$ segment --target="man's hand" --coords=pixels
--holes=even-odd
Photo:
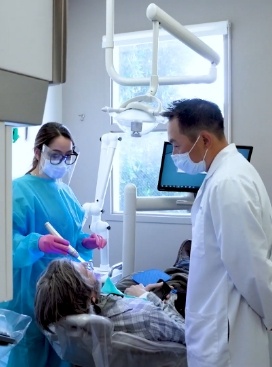
[[[149,284],[145,287],[146,291],[153,291],[153,290],[161,288],[163,284],[163,282],[158,282],[160,283]]]
[[[124,293],[129,295],[139,297],[143,295],[143,294],[152,290],[158,289],[162,287],[163,283],[164,282],[162,282],[158,283],[150,284],[145,287],[141,284],[133,285],[125,289]]]
[[[135,285],[132,285],[129,287],[125,289],[124,293],[133,296],[139,297],[148,291],[146,289],[143,285],[144,284],[139,284]]]
[[[150,284],[147,287],[146,285],[146,290],[154,292],[160,299],[164,300],[168,300],[170,297],[171,289],[172,291],[173,287],[168,285],[167,284],[163,282],[158,282],[160,283]]]

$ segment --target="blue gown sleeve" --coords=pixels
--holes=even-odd
[[[21,268],[32,264],[42,257],[45,254],[39,250],[38,245],[38,241],[41,236],[41,234],[33,232],[29,234],[30,220],[29,203],[26,197],[20,193],[21,189],[14,184],[13,189],[13,268]]]
[[[81,243],[84,238],[90,235],[82,231],[82,224],[84,212],[73,192],[69,186],[53,181],[27,175],[13,182],[13,260],[14,268],[20,268],[31,265],[43,257],[45,264],[53,259],[60,256],[56,254],[46,254],[41,251],[38,246],[38,241],[41,236],[49,233],[45,227],[45,222],[50,222],[55,229],[60,233],[62,237],[68,240],[72,246],[76,248],[80,256],[89,261],[92,257],[92,251],[84,248]]]

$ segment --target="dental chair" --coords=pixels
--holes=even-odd
[[[75,315],[64,318],[57,323],[50,327],[53,333],[44,332],[56,352],[60,358],[70,363],[75,367],[158,367],[187,367],[186,348],[184,345],[172,342],[153,342],[134,335],[122,332],[113,332],[113,326],[110,320],[101,316],[89,314],[83,315]]]

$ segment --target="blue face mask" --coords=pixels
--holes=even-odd
[[[44,159],[44,162],[42,168],[41,166],[43,173],[44,173],[49,177],[52,179],[60,179],[68,172],[66,171],[70,168],[64,163],[64,161],[57,165],[55,165],[51,164],[49,159]]]
[[[200,162],[193,162],[190,157],[190,153],[193,149],[198,141],[200,137],[201,136],[199,136],[193,146],[190,150],[189,152],[179,154],[171,155],[171,157],[176,167],[180,170],[184,171],[184,172],[192,175],[197,174],[203,172],[205,172],[207,168],[206,167],[205,159],[208,149],[206,151],[203,158]]]

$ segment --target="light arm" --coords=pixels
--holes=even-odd
[[[100,269],[107,271],[110,269],[109,264],[109,234],[108,234],[110,227],[107,222],[102,221],[101,216],[102,216],[105,196],[107,189],[111,172],[113,160],[115,152],[118,142],[121,138],[118,134],[114,133],[107,133],[102,136],[101,141],[101,147],[97,180],[95,196],[95,201],[91,203],[85,203],[83,206],[85,213],[84,221],[83,225],[84,225],[90,213],[92,218],[91,222],[90,229],[93,233],[99,234],[107,239],[107,246],[100,250]]]
[[[136,212],[139,211],[174,210],[183,210],[190,209],[193,203],[193,199],[190,192],[187,197],[181,196],[183,197],[137,197],[137,190],[135,184],[127,184],[125,188],[125,195],[123,219],[123,236],[122,259],[123,266],[122,269],[122,275],[123,277],[133,273],[135,270],[135,242]]]
[[[219,55],[214,50],[161,9],[154,4],[150,4],[147,9],[146,14],[149,20],[153,22],[159,22],[164,29],[200,55],[211,62],[209,74],[205,75],[162,77],[158,78],[157,81],[160,85],[174,85],[196,83],[211,83],[215,81],[217,76],[216,67],[220,60]],[[103,48],[105,48],[105,59],[106,69],[108,74],[112,80],[121,85],[130,86],[141,86],[150,85],[150,90],[152,91],[156,83],[156,79],[150,81],[150,78],[128,78],[120,76],[115,69],[113,63],[114,35],[114,0],[107,0],[106,7],[106,37],[103,43]],[[153,65],[157,64],[157,54],[155,37],[158,38],[158,33],[157,26],[153,26]],[[154,77],[153,72],[151,77]]]
[[[160,123],[167,122],[161,117],[161,103],[155,96],[159,85],[174,85],[194,83],[211,83],[215,81],[217,77],[216,65],[219,63],[220,59],[217,53],[205,43],[162,10],[154,4],[150,4],[147,10],[147,17],[151,20],[153,25],[152,56],[152,69],[150,78],[128,78],[120,76],[116,71],[113,64],[114,34],[114,0],[107,0],[106,5],[106,38],[103,44],[105,51],[105,63],[107,72],[111,79],[120,85],[129,86],[144,86],[149,84],[149,91],[144,95],[137,96],[125,102],[118,108],[104,107],[102,110],[111,114],[118,125],[122,130],[138,137],[147,133],[152,130]],[[158,52],[159,30],[160,25],[167,31],[200,55],[211,62],[210,73],[206,75],[163,77],[158,77]]]
[[[213,64],[217,65],[219,63],[220,59],[219,55],[215,51],[196,36],[191,32],[170,16],[156,5],[152,3],[148,7],[146,13],[148,19],[152,21],[158,21],[162,27],[176,38],[185,44],[201,56],[208,60]]]

